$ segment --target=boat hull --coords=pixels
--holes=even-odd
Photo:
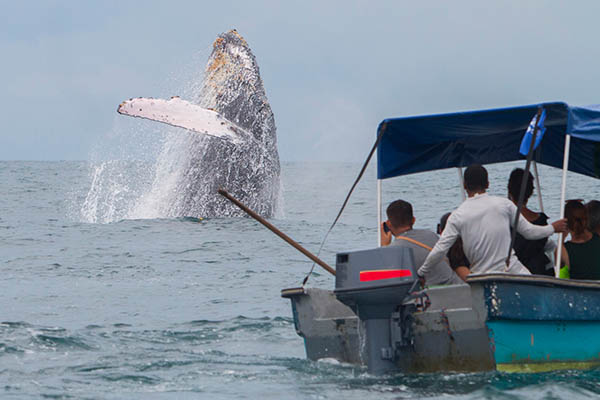
[[[514,321],[501,320],[487,322],[497,369],[506,372],[542,372],[560,369],[586,369],[600,365],[600,348],[597,344],[600,337],[600,323],[593,323],[585,321]]]
[[[313,288],[307,289],[295,288],[282,290],[282,296],[291,300],[295,328],[298,335],[304,338],[305,348],[308,359],[315,360],[330,358],[346,363],[355,364],[363,364],[359,334],[360,321],[351,309],[336,299],[332,291]]]
[[[561,369],[584,369],[600,365],[600,285],[593,281],[568,281],[545,277],[506,277],[497,275],[472,278],[471,285],[482,286],[488,314],[486,323],[497,369],[510,372],[540,372]]]
[[[600,364],[600,284],[595,282],[567,281],[546,277],[502,275],[474,276],[467,285],[457,285],[429,288],[422,292],[428,304],[412,312],[410,327],[412,340],[411,345],[398,348],[394,360],[397,371],[411,373],[449,371],[465,372],[498,370],[512,372],[536,372],[563,369],[580,369],[593,367]],[[304,338],[308,359],[333,358],[345,363],[364,364],[368,358],[365,352],[378,350],[366,348],[364,325],[352,310],[337,300],[331,291],[317,289],[300,290],[281,294],[291,300],[297,333]]]

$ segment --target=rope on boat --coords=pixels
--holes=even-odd
[[[376,140],[373,146],[356,179],[350,189],[335,219],[330,227],[326,233],[320,245],[319,249],[317,253],[318,258],[324,245],[330,233],[331,232],[341,216],[355,188],[361,179],[374,153],[377,148],[380,141],[386,129],[387,124],[385,121],[380,127]],[[313,263],[310,270],[304,279],[302,283],[303,288],[305,286],[309,278],[313,272],[315,267],[315,263]]]

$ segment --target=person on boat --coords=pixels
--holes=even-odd
[[[588,216],[588,229],[593,233],[600,235],[600,201],[592,200],[585,204]]]
[[[513,247],[518,259],[532,274],[554,276],[553,264],[550,259],[546,254],[547,251],[552,252],[556,246],[547,238],[532,240],[525,239],[521,234],[517,233]],[[527,203],[533,192],[534,187],[533,183],[534,179],[531,173],[527,172],[527,178],[521,212],[522,216],[528,221],[535,225],[544,226],[548,224],[548,217],[542,212],[534,212],[527,207]],[[516,168],[511,172],[508,183],[508,197],[516,206],[520,195],[523,177],[525,170],[521,168]]]
[[[462,245],[462,239],[459,237],[449,250],[447,254],[447,258],[450,266],[453,271],[464,281],[465,281],[470,272],[470,264],[464,253]],[[441,217],[440,222],[437,227],[437,231],[438,235],[442,234],[447,222],[447,220],[452,213],[446,213]]]
[[[413,214],[412,205],[408,202],[401,200],[397,200],[389,204],[386,210],[388,220],[382,223],[381,236],[381,242],[382,246],[392,245],[395,246],[404,246],[413,249],[413,255],[416,267],[421,265],[439,238],[434,232],[422,229],[412,229],[416,219]],[[460,284],[464,283],[451,269],[445,260],[441,259],[435,263],[435,268],[426,274],[428,285]],[[396,238],[392,243],[392,237]]]
[[[564,244],[562,259],[565,264],[569,266],[569,275],[571,279],[596,280],[600,280],[600,236],[592,232],[588,228],[588,220],[587,211],[581,200],[569,200],[565,206],[565,215],[568,221],[568,228],[571,239]]]
[[[486,192],[489,186],[487,170],[482,165],[471,165],[464,172],[464,187],[469,197],[450,215],[442,235],[418,271],[418,275],[422,279],[427,277],[460,236],[463,241],[463,248],[466,256],[470,263],[471,274],[500,273],[523,274],[531,274],[521,263],[512,251],[508,265],[506,261],[508,255],[511,240],[510,227],[513,223],[518,208],[508,199],[494,196],[489,196]],[[518,232],[528,239],[541,239],[549,236],[556,232],[566,232],[566,220],[562,219],[555,222],[551,225],[541,226],[531,224],[521,215],[518,226]]]

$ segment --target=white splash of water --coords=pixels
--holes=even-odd
[[[142,219],[167,218],[176,214],[176,210],[171,209],[170,205],[178,189],[176,184],[185,164],[191,139],[189,133],[182,129],[174,128],[153,122],[116,116],[113,128],[105,136],[92,152],[89,165],[90,188],[80,208],[78,218],[81,222],[98,223],[109,223],[127,219]],[[184,98],[196,97],[200,94],[203,73],[199,72],[198,65],[202,65],[201,59],[205,59],[207,54],[199,53],[188,63],[170,77],[161,91],[167,97],[180,92]]]
[[[168,139],[165,144],[156,162],[154,177],[148,190],[140,196],[138,200],[129,213],[128,218],[135,219],[163,218],[178,215],[177,210],[172,207],[174,201],[180,190],[179,184],[181,175],[187,162],[186,151],[189,147],[190,142],[188,134],[184,132],[173,132],[168,135]]]
[[[139,194],[144,191],[152,169],[152,163],[144,162],[132,162],[117,160],[109,160],[90,165],[91,187],[81,208],[81,218],[84,222],[99,223],[107,223],[130,218],[129,211],[137,201]]]

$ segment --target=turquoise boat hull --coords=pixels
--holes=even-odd
[[[536,372],[560,369],[575,369],[590,368],[600,364],[600,288],[596,281],[573,281],[539,277],[505,277],[497,275],[471,279],[471,285],[483,285],[487,313],[486,324],[496,369],[505,371],[524,372]]]
[[[559,369],[575,369],[590,368],[600,364],[600,322],[572,321],[520,321],[499,320],[488,322],[489,336],[497,370],[511,372],[540,372]]]

